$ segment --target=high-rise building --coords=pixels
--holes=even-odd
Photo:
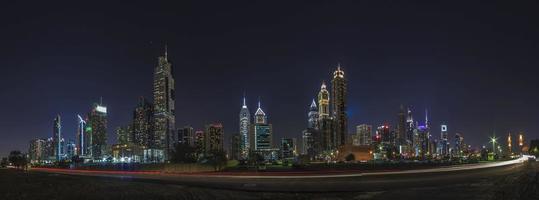
[[[460,133],[456,133],[455,136],[454,141],[453,156],[457,157],[461,157],[463,153],[464,139]]]
[[[65,155],[66,159],[72,159],[76,154],[76,143],[73,141],[71,140],[67,140],[69,141],[65,142]]]
[[[122,145],[131,143],[132,141],[130,140],[134,137],[131,136],[132,130],[132,126],[130,125],[126,125],[128,126],[123,126],[119,127],[116,129],[117,143]]]
[[[315,100],[313,99],[311,104],[309,107],[307,125],[307,129],[305,129],[302,133],[302,154],[305,155],[309,155],[310,157],[314,157],[315,155],[315,138],[318,134],[319,123],[319,118],[318,109]]]
[[[54,120],[53,131],[53,135],[54,151],[54,155],[56,159],[56,161],[60,161],[63,157],[62,152],[62,145],[61,141],[62,139],[61,130],[62,126],[61,123],[61,119],[60,115],[57,115]]]
[[[297,153],[296,140],[295,138],[282,138],[281,141],[281,158],[284,159],[288,159],[293,158],[295,157]]]
[[[152,140],[150,144],[150,148],[162,150],[167,153],[174,148],[175,134],[175,83],[172,66],[168,59],[166,46],[164,56],[159,56],[157,66],[155,67],[153,88],[154,102],[154,132]]]
[[[206,148],[205,147],[205,134],[203,130],[199,130],[195,131],[195,146],[196,152],[199,158],[200,157],[204,154]]]
[[[85,134],[91,134],[91,138],[90,142],[91,146],[91,157],[95,160],[100,160],[104,158],[106,152],[107,144],[107,107],[103,106],[102,102],[98,103],[100,104],[94,103],[92,110],[88,114],[87,124],[88,128],[86,129],[88,133]]]
[[[140,97],[139,103],[135,109],[133,113],[132,136],[132,142],[137,145],[145,147],[150,147],[150,144],[153,144],[154,138],[154,133],[153,129],[154,121],[153,105],[149,102],[143,97]]]
[[[340,64],[339,64],[333,74],[332,85],[332,99],[333,97],[332,105],[332,109],[335,128],[335,148],[338,148],[346,143],[346,136],[348,132],[348,128],[347,127],[348,123],[347,112],[346,114],[347,108],[347,104],[346,100],[347,96],[347,82],[344,76],[344,71],[341,70]]]
[[[77,143],[76,154],[80,157],[86,157],[89,152],[91,152],[91,126],[87,126],[87,119],[85,119],[79,115],[77,115],[78,119],[77,134]]]
[[[332,151],[336,149],[337,139],[335,135],[335,131],[334,127],[335,127],[333,119],[330,115],[329,111],[329,107],[330,97],[325,82],[323,82],[320,91],[318,95],[318,100],[319,104],[318,111],[319,117],[318,121],[319,129],[318,133],[315,137],[315,150],[317,153],[321,153],[325,151]]]
[[[28,152],[28,156],[30,161],[30,163],[41,163],[48,159],[46,153],[47,155],[46,146],[47,148],[46,140],[37,138],[32,140],[31,139]]]
[[[449,154],[449,141],[447,125],[443,124],[441,126],[441,134],[439,143],[440,149],[439,153],[441,156],[445,156]]]
[[[178,129],[178,137],[177,135],[178,140],[177,143],[194,147],[195,145],[195,135],[193,127],[189,126],[185,126],[182,128]]]
[[[261,108],[260,102],[258,102],[258,107],[255,113],[254,119],[255,123],[252,125],[250,141],[251,146],[251,150],[257,151],[260,150],[268,150],[273,147],[272,130],[272,125],[267,123],[267,116]]]
[[[235,134],[234,133],[230,139],[229,154],[229,159],[234,160],[238,160],[242,159],[242,153],[241,148],[242,144],[241,139],[242,134],[238,133]]]
[[[406,144],[406,116],[405,112],[404,107],[402,104],[398,113],[398,119],[396,135],[396,145],[401,145],[405,146]]]
[[[206,125],[205,138],[204,136],[205,144],[205,153],[208,154],[218,151],[223,151],[224,149],[224,132],[223,125],[220,123],[214,123],[212,124]]]
[[[246,104],[246,100],[244,95],[243,99],[243,103],[242,107],[240,111],[239,118],[240,141],[240,146],[239,150],[241,155],[239,156],[243,159],[246,159],[249,153],[250,145],[250,137],[249,139],[250,133],[250,115],[249,110]]]
[[[318,110],[315,100],[313,99],[311,104],[309,108],[308,117],[308,124],[307,128],[310,129],[318,129],[319,126],[318,121],[319,117]]]
[[[356,145],[371,145],[373,135],[372,134],[372,125],[362,124],[356,127],[356,133],[358,141],[358,144]]]
[[[428,127],[424,126],[418,126],[416,133],[416,137],[415,140],[416,144],[415,146],[416,156],[422,158],[420,159],[425,159],[429,154],[430,145],[430,141],[429,139],[430,133]]]

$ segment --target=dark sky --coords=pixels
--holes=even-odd
[[[349,131],[361,123],[378,125],[386,121],[395,122],[400,104],[411,105],[417,119],[424,119],[424,109],[428,108],[432,124],[437,128],[442,121],[448,124],[451,138],[455,132],[462,133],[466,141],[474,145],[486,144],[488,135],[495,131],[500,135],[523,130],[528,138],[539,138],[539,82],[537,70],[539,66],[539,6],[537,2],[522,0],[496,4],[468,1],[437,4],[427,1],[417,5],[400,1],[357,1],[353,4],[307,3],[291,2],[270,4],[249,2],[221,4],[204,1],[179,1],[175,4],[131,3],[83,4],[79,3],[43,4],[21,1],[17,4],[4,2],[0,9],[0,97],[3,108],[0,115],[0,155],[4,156],[12,149],[27,150],[30,138],[52,136],[52,120],[57,113],[63,117],[64,133],[68,139],[75,139],[76,114],[88,112],[92,103],[102,97],[109,110],[109,142],[115,141],[114,129],[131,121],[132,111],[141,95],[151,98],[153,69],[166,42],[169,48],[169,57],[175,69],[177,106],[176,113],[177,126],[189,124],[200,130],[206,122],[223,121],[227,136],[238,131],[238,118],[243,91],[247,94],[249,108],[254,112],[258,96],[262,101],[262,106],[274,127],[275,139],[283,137],[299,137],[306,124],[306,112],[311,100],[317,93],[322,80],[328,81],[338,61],[343,64],[348,82]],[[439,138],[439,128],[431,133]]]

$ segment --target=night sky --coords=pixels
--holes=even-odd
[[[535,1],[508,1],[498,4],[467,1],[441,5],[425,1],[419,5],[399,1],[374,1],[351,4],[308,3],[291,2],[270,4],[249,2],[220,4],[203,1],[172,4],[132,3],[83,4],[79,3],[43,4],[21,1],[25,4],[2,3],[0,10],[0,97],[3,108],[0,114],[0,156],[4,156],[12,149],[27,151],[29,140],[36,137],[43,138],[52,136],[53,119],[57,113],[63,117],[63,133],[67,139],[75,139],[76,114],[85,114],[101,96],[109,109],[108,128],[109,144],[116,141],[115,128],[130,123],[139,95],[152,99],[153,68],[167,43],[169,59],[173,62],[176,85],[176,127],[191,124],[195,129],[202,129],[204,124],[217,121],[223,122],[227,138],[238,131],[238,119],[243,92],[247,95],[249,109],[254,114],[258,97],[273,126],[276,142],[282,137],[299,137],[307,124],[307,110],[312,98],[316,96],[323,80],[329,81],[338,61],[344,68],[348,84],[349,131],[355,133],[355,126],[364,122],[376,126],[386,121],[395,124],[400,104],[410,105],[417,119],[423,120],[425,109],[429,109],[429,118],[435,128],[431,133],[438,139],[440,122],[446,122],[452,138],[456,132],[464,134],[465,142],[475,145],[486,144],[488,135],[495,131],[499,137],[510,132],[524,131],[527,138],[539,138],[539,74],[539,3]]]

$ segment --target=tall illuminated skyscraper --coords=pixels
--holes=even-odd
[[[327,90],[325,82],[323,82],[320,90],[318,96],[318,100],[319,104],[318,107],[319,113],[318,111],[319,118],[318,120],[319,130],[317,134],[314,139],[315,141],[315,149],[316,153],[321,153],[324,151],[331,151],[336,149],[336,145],[337,141],[335,136],[334,123],[333,119],[330,115],[329,110],[329,106],[330,98],[329,93]]]
[[[212,124],[206,125],[205,138],[204,136],[205,144],[205,152],[206,154],[210,154],[217,151],[223,151],[224,149],[224,132],[223,125],[220,123],[216,123]]]
[[[54,155],[57,161],[60,161],[62,158],[62,141],[61,130],[62,126],[61,123],[61,119],[60,115],[57,115],[54,120],[53,133],[54,154]]]
[[[348,127],[347,129],[348,122],[346,110],[347,108],[347,104],[346,100],[347,96],[347,82],[344,76],[344,71],[341,70],[340,64],[339,64],[333,74],[332,85],[332,97],[333,99],[332,104],[332,108],[333,116],[335,123],[335,144],[334,144],[336,148],[345,144],[347,132],[348,132]]]
[[[250,127],[252,127],[250,141],[251,146],[251,150],[256,151],[264,150],[268,150],[272,148],[273,144],[272,125],[267,123],[267,116],[261,108],[260,100],[258,103],[258,108],[255,114],[254,119],[255,123]]]
[[[250,128],[250,115],[249,110],[246,104],[246,100],[244,95],[243,99],[243,103],[242,107],[240,111],[239,118],[240,141],[240,146],[239,150],[241,155],[240,154],[240,158],[244,159],[247,158],[249,152],[250,146],[250,138],[249,140],[250,132],[249,134]]]
[[[104,156],[107,146],[107,108],[100,102],[99,104],[95,103],[92,109],[88,115],[87,126],[89,126],[86,134],[91,134],[90,145],[91,143],[91,157],[95,160],[101,160]]]
[[[157,66],[155,67],[153,88],[154,102],[154,127],[153,141],[151,141],[150,148],[165,150],[166,153],[173,149],[174,144],[175,128],[175,83],[172,66],[168,59],[168,54],[166,46],[165,47],[164,56],[159,56]]]
[[[315,137],[317,136],[319,127],[319,118],[318,109],[315,100],[313,99],[308,111],[307,129],[305,129],[302,133],[302,151],[301,153],[305,155],[309,155],[310,157],[314,157],[316,152],[315,151]]]
[[[139,103],[135,109],[133,113],[132,138],[131,140],[134,144],[145,147],[149,147],[153,140],[153,133],[154,118],[153,105],[149,102],[143,97],[140,97]]]
[[[401,145],[405,145],[406,143],[406,116],[405,112],[404,107],[402,104],[398,113],[398,116],[397,128],[396,137],[396,145],[400,146]],[[402,153],[404,152],[399,152]]]

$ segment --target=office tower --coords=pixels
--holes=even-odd
[[[203,130],[198,130],[196,131],[195,132],[195,146],[196,152],[198,156],[199,157],[203,156],[203,155],[205,151],[205,134]]]
[[[267,150],[271,149],[273,145],[272,132],[272,125],[267,123],[267,117],[263,110],[261,109],[261,105],[259,100],[257,111],[255,112],[254,121],[255,123],[252,125],[250,141],[251,146],[251,150],[257,151],[260,150]]]
[[[296,139],[294,138],[282,138],[281,141],[281,159],[288,159],[293,158],[296,156],[297,150],[296,143]]]
[[[107,107],[103,106],[102,102],[98,103],[100,104],[95,103],[92,109],[88,115],[87,126],[90,127],[86,129],[90,132],[85,134],[91,134],[91,157],[95,160],[100,160],[104,158],[107,146]]]
[[[416,156],[421,158],[422,159],[426,159],[426,158],[429,154],[430,142],[429,138],[430,134],[428,127],[424,126],[418,126],[416,134],[416,139],[415,137],[416,142],[415,146]]]
[[[405,137],[407,145],[408,145],[410,149],[413,149],[414,139],[414,133],[417,126],[416,123],[413,118],[411,110],[408,108],[407,112],[406,125],[406,137]]]
[[[230,161],[231,160],[238,160],[242,159],[242,150],[241,152],[242,142],[242,134],[238,133],[235,134],[234,133],[230,139],[229,154],[228,153]]]
[[[319,116],[318,111],[318,109],[315,100],[313,99],[311,104],[309,108],[308,117],[308,124],[307,128],[310,129],[318,129],[319,126],[318,121]]]
[[[144,97],[140,97],[139,102],[133,113],[132,132],[132,142],[137,145],[144,147],[150,147],[150,144],[153,144],[154,138],[154,133],[153,129],[154,121],[153,122],[154,116],[153,107],[152,103],[148,102]]]
[[[80,157],[85,157],[91,150],[91,134],[86,134],[91,132],[91,126],[87,126],[87,120],[82,117],[79,115],[77,115],[78,121],[77,131],[76,142],[77,140],[76,147],[76,154]]]
[[[182,128],[178,129],[178,136],[177,134],[178,141],[176,141],[180,144],[186,145],[194,147],[195,145],[195,135],[193,127],[189,126],[185,126]]]
[[[175,128],[175,84],[172,66],[168,59],[167,50],[165,46],[164,56],[159,56],[157,66],[155,67],[153,88],[154,102],[154,132],[152,140],[150,144],[150,148],[158,149],[162,150],[166,153],[173,149],[174,142]]]
[[[329,93],[326,87],[325,82],[323,82],[320,91],[318,95],[318,101],[319,103],[318,108],[319,112],[318,113],[319,117],[318,122],[319,128],[318,133],[315,138],[315,148],[317,153],[321,153],[324,151],[332,151],[337,148],[336,145],[337,141],[335,135],[335,128],[334,130],[335,125],[333,119],[329,114],[329,104],[330,100]]]
[[[453,156],[457,157],[461,157],[463,152],[462,145],[463,147],[463,140],[464,140],[461,134],[457,133],[455,134],[454,143]]]
[[[205,153],[207,154],[211,154],[212,152],[223,151],[224,149],[224,132],[223,125],[220,123],[215,123],[207,125],[206,126],[205,135],[204,139],[205,141]]]
[[[439,154],[440,154],[443,156],[445,156],[449,154],[449,141],[447,125],[443,124],[441,126],[441,130],[440,143],[439,141],[440,146],[440,150]]]
[[[74,141],[70,140],[69,139],[66,143],[65,141],[65,155],[66,159],[72,159],[76,154],[76,145]]]
[[[377,130],[377,135],[380,135],[381,137],[381,141],[384,145],[388,146],[388,145],[392,144],[393,138],[393,137],[391,134],[390,128],[387,122],[383,125],[378,127]]]
[[[309,155],[310,157],[314,157],[315,153],[315,138],[318,133],[319,124],[319,120],[318,109],[315,100],[313,99],[308,111],[307,118],[307,129],[305,129],[302,133],[302,154],[305,155]]]
[[[245,160],[248,156],[249,151],[250,147],[250,137],[249,139],[250,133],[250,115],[249,110],[246,104],[246,100],[244,95],[243,99],[243,103],[242,107],[240,111],[239,118],[240,141],[240,148],[241,158]]]
[[[128,126],[122,126],[117,128],[116,131],[117,139],[117,143],[122,145],[132,143],[131,138],[133,137],[131,136],[132,130],[132,126],[130,125],[126,125]]]
[[[332,109],[335,128],[335,142],[334,147],[337,148],[345,144],[346,142],[346,136],[348,132],[347,123],[346,103],[347,91],[347,84],[346,80],[344,76],[344,71],[341,70],[340,64],[339,64],[333,74],[332,85],[332,99],[333,97],[332,105]]]
[[[56,161],[60,161],[63,157],[62,152],[62,145],[61,141],[62,139],[61,130],[62,126],[61,123],[61,119],[60,115],[57,115],[54,120],[53,130],[53,134],[54,154]]]
[[[372,141],[372,125],[362,124],[356,127],[356,133],[358,140],[358,145],[370,145]]]
[[[396,145],[406,145],[406,116],[405,112],[404,107],[402,104],[398,113],[397,129],[396,134]]]
[[[30,163],[40,163],[46,160],[47,158],[46,152],[47,154],[46,147],[46,140],[36,138],[36,139],[31,140],[30,143],[28,152],[28,156],[30,161]]]

